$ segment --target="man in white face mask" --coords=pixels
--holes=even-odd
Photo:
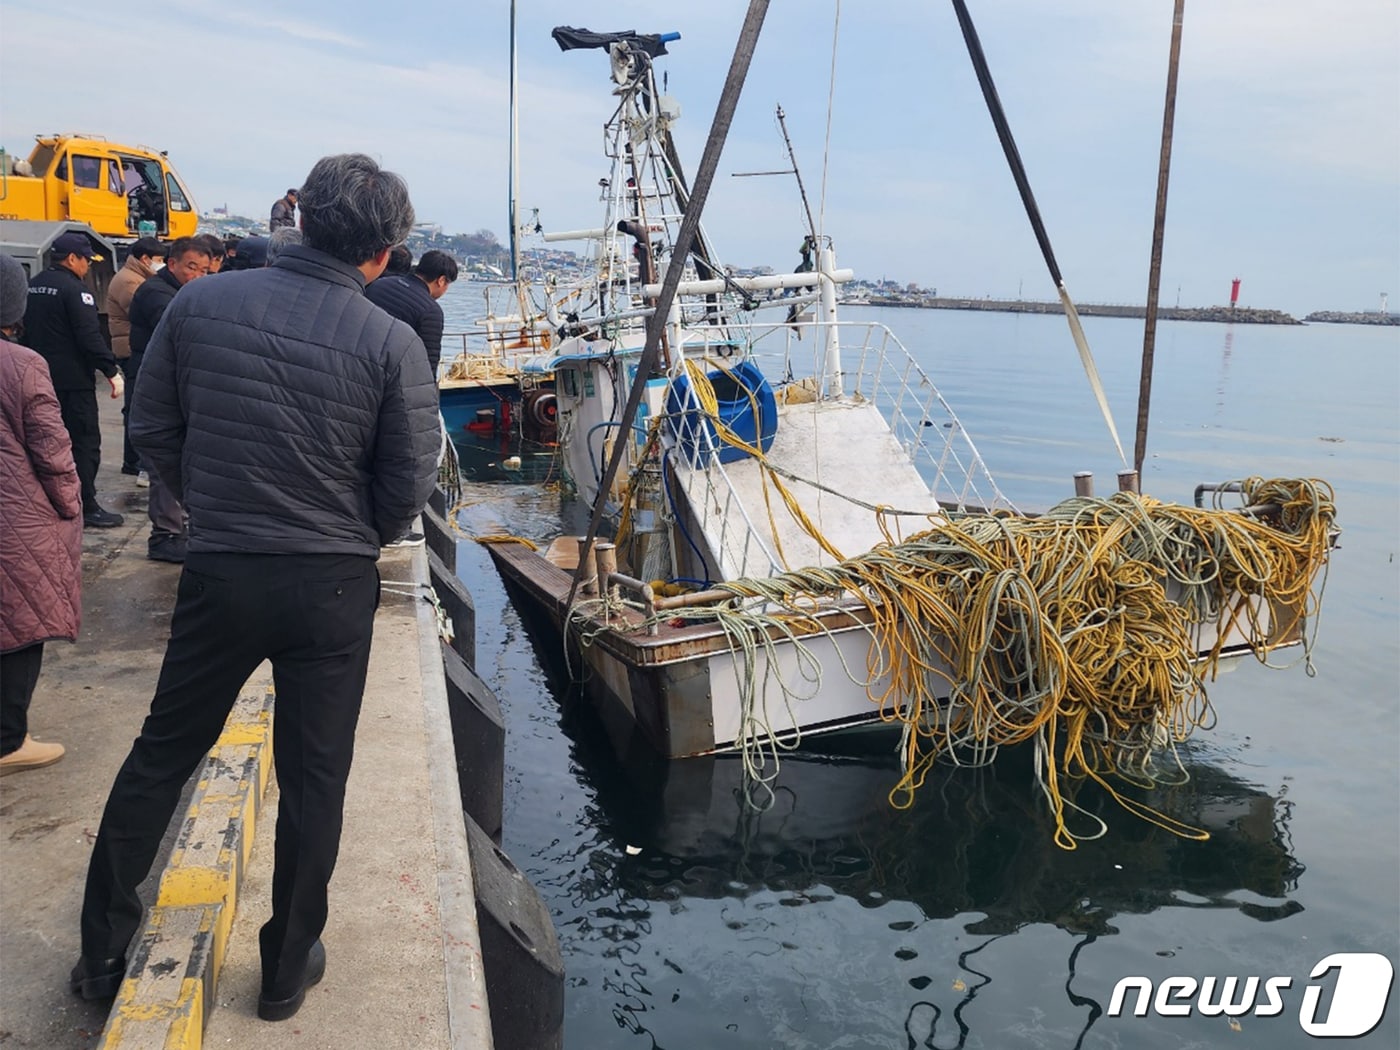
[[[166,246],[154,238],[141,238],[134,243],[126,262],[110,283],[107,298],[110,341],[113,353],[126,381],[123,408],[124,443],[121,473],[138,477],[137,485],[144,487],[147,482],[137,454],[126,434],[126,419],[135,382],[135,364],[131,360],[129,311],[132,298],[137,288],[153,275],[166,256]]]

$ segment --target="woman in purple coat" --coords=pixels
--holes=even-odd
[[[0,254],[0,489],[4,494],[4,513],[0,517],[0,776],[49,765],[64,756],[62,744],[39,742],[28,735],[28,710],[40,670],[45,641],[77,639],[80,622],[82,515],[80,488],[69,440],[46,363],[40,355],[11,341],[26,309],[27,281],[22,268],[14,259]]]

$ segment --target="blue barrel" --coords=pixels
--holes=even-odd
[[[771,448],[777,429],[777,408],[773,389],[756,364],[745,360],[729,370],[717,369],[706,374],[716,396],[719,417],[726,427],[744,441],[766,452]],[[720,463],[738,462],[748,454],[732,444],[721,443],[715,424],[699,411],[691,394],[691,383],[688,375],[682,375],[671,386],[667,399],[667,412],[671,429],[688,461],[702,463],[711,451],[717,449]]]

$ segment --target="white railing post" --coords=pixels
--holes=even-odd
[[[820,250],[818,254],[818,266],[821,277],[820,291],[822,317],[826,339],[822,386],[828,397],[839,397],[843,395],[843,380],[841,370],[840,346],[837,322],[836,284],[831,276],[835,271],[834,251],[828,247]]]

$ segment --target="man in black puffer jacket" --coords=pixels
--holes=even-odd
[[[178,238],[169,248],[167,265],[138,287],[132,298],[129,311],[131,368],[133,379],[132,398],[137,392],[145,352],[164,313],[180,289],[192,280],[206,276],[211,271],[212,255],[203,237]],[[148,514],[152,527],[148,545],[148,559],[179,563],[185,560],[186,543],[183,508],[173,493],[164,483],[158,471],[149,474]]]
[[[122,982],[126,950],[141,921],[138,894],[187,779],[216,739],[245,680],[264,659],[271,659],[276,687],[274,758],[280,793],[269,920],[261,929],[262,984],[257,1013],[269,1021],[291,1017],[327,965],[320,936],[327,920],[327,888],[339,847],[344,795],[367,668],[379,583],[375,563],[382,545],[397,539],[424,505],[434,484],[439,443],[435,393],[422,344],[410,328],[374,307],[362,293],[412,226],[413,212],[403,181],[360,153],[322,158],[309,173],[300,197],[304,245],[288,247],[271,267],[191,282],[171,301],[147,348],[130,420],[131,437],[147,464],[184,504],[189,516],[188,552],[179,585],[169,643],[149,715],[112,788],[91,860],[81,918],[82,954],[69,983],[85,999],[111,998]]]
[[[444,328],[444,314],[437,302],[458,277],[459,269],[455,259],[439,249],[425,252],[411,273],[401,274],[387,273],[367,286],[366,296],[389,314],[409,324],[423,341],[432,373],[436,377]]]

